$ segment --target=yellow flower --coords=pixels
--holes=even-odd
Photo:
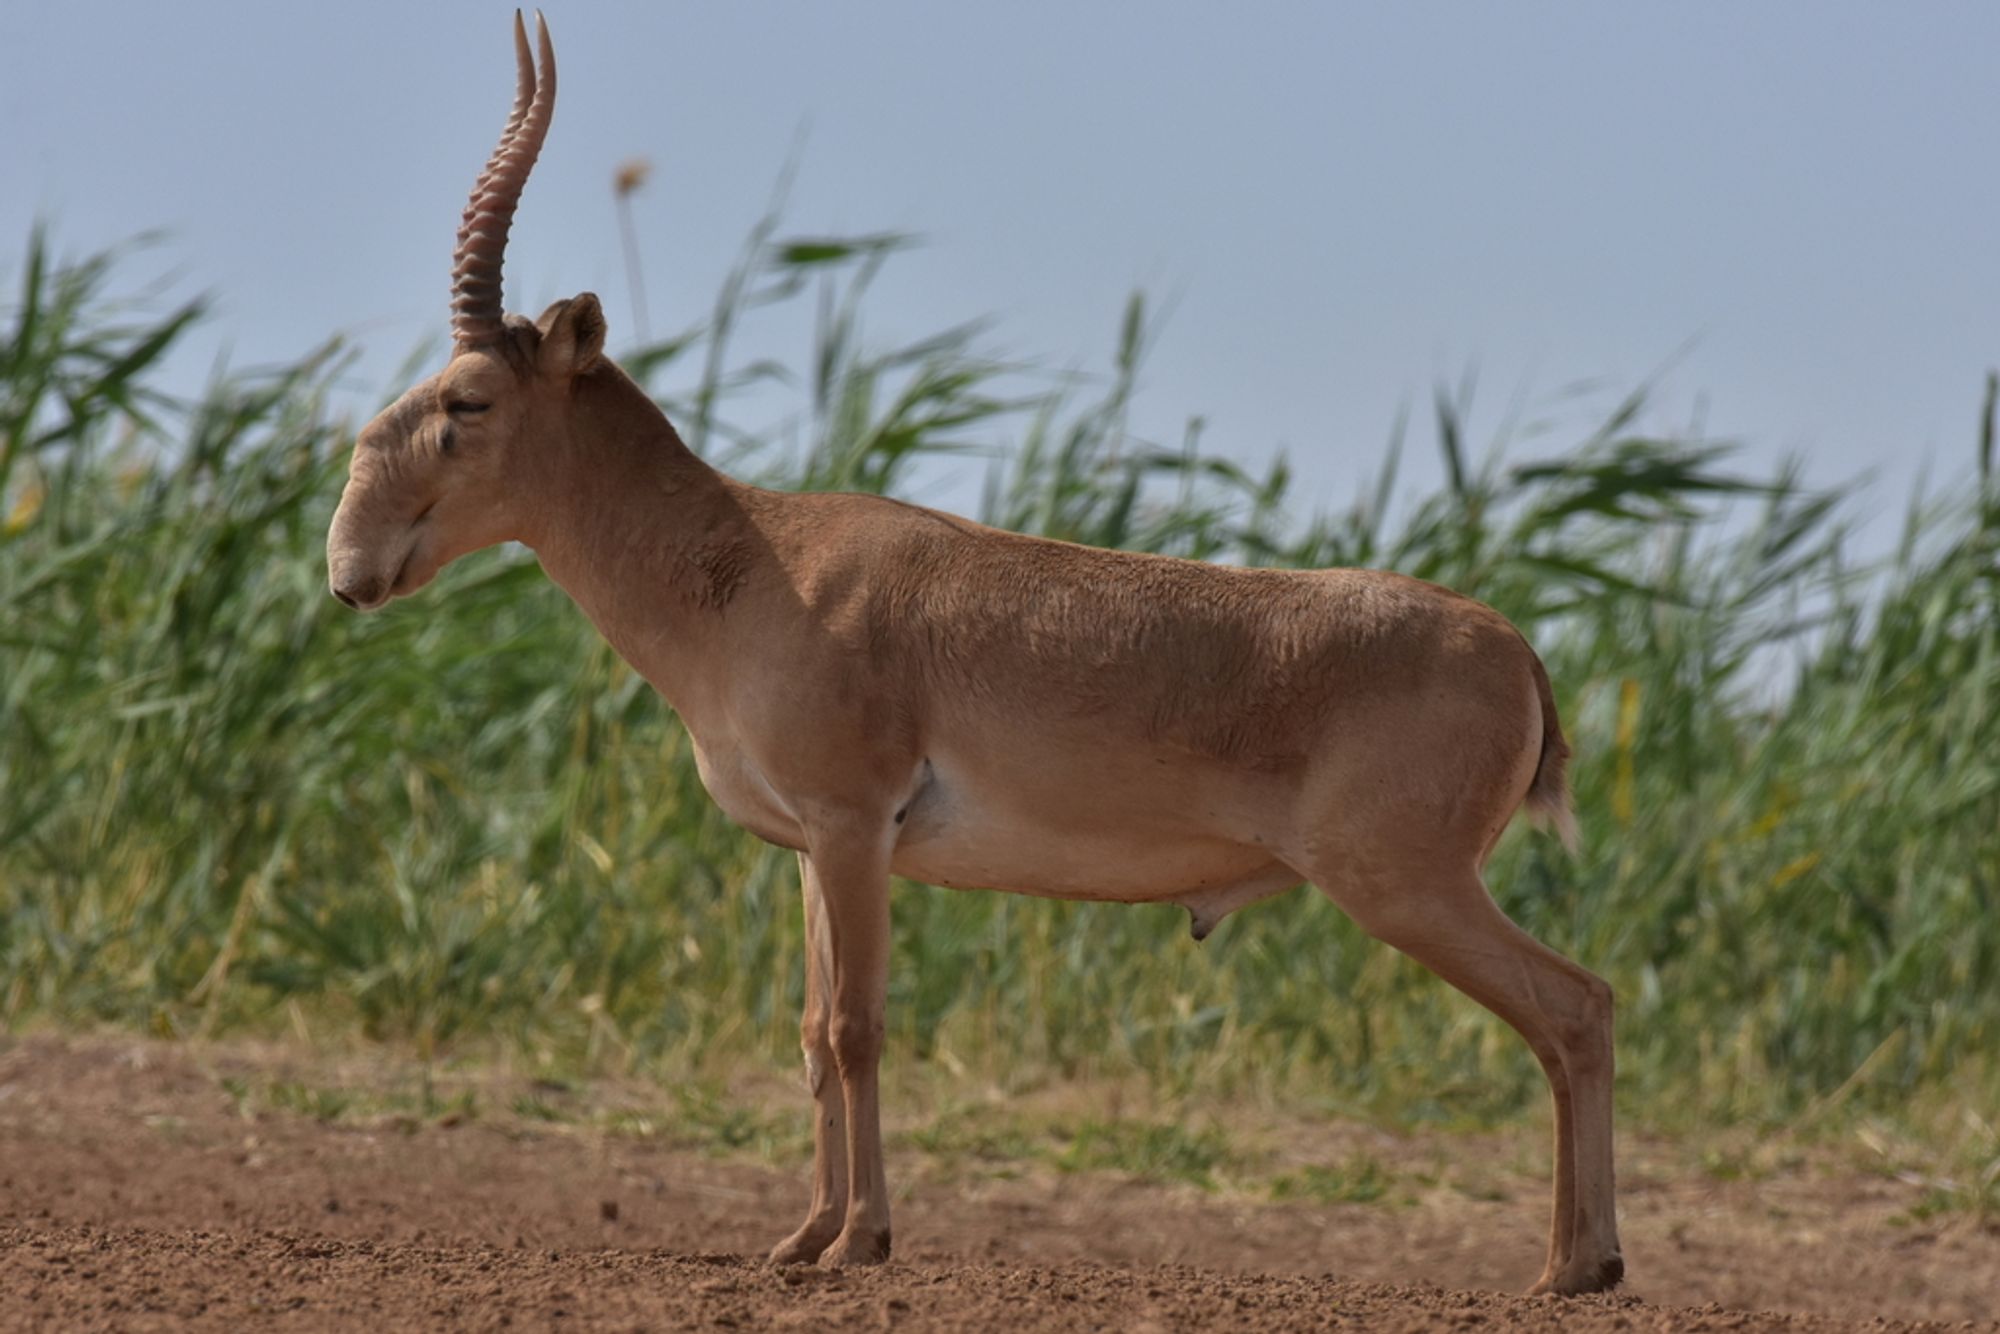
[[[42,505],[46,495],[46,488],[41,482],[32,480],[23,486],[5,522],[4,531],[10,536],[22,531],[33,521]]]

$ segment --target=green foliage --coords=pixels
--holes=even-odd
[[[1089,1120],[1080,1124],[1054,1164],[1065,1172],[1108,1170],[1143,1179],[1180,1181],[1211,1191],[1216,1185],[1214,1173],[1229,1162],[1231,1155],[1228,1140],[1220,1128],[1212,1125],[1195,1131],[1173,1121]]]
[[[1394,1176],[1378,1160],[1365,1154],[1355,1154],[1342,1164],[1331,1166],[1311,1165],[1279,1177],[1270,1185],[1270,1196],[1276,1200],[1302,1199],[1324,1204],[1331,1203],[1369,1204],[1383,1200],[1394,1183]]]
[[[415,1044],[494,1040],[554,1058],[686,1073],[736,1059],[794,1061],[802,935],[793,862],[730,827],[705,798],[678,725],[519,551],[461,561],[416,603],[358,619],[325,595],[322,544],[350,430],[328,413],[336,349],[276,372],[218,379],[196,403],[172,403],[152,387],[157,361],[201,314],[112,301],[113,258],[59,263],[35,236],[0,340],[0,1016],[223,1030],[301,1023]],[[782,241],[764,225],[707,323],[625,358],[648,384],[699,363],[692,386],[659,393],[691,439],[724,465],[778,484],[910,492],[926,458],[994,449],[982,511],[993,523],[1074,540],[1257,564],[1394,566],[1463,589],[1512,615],[1548,658],[1576,751],[1582,855],[1518,831],[1503,843],[1489,879],[1525,927],[1611,978],[1620,998],[1621,1089],[1646,1114],[1775,1117],[1953,1087],[1991,1107],[1999,1085],[2000,931],[2000,500],[1986,427],[1979,468],[1948,502],[1913,507],[1903,548],[1880,568],[1855,566],[1843,532],[1845,497],[1735,473],[1722,446],[1643,435],[1638,394],[1567,452],[1539,461],[1473,455],[1465,394],[1440,394],[1434,422],[1449,481],[1436,495],[1399,498],[1400,430],[1371,488],[1347,511],[1297,516],[1282,458],[1260,475],[1199,448],[1135,441],[1124,427],[1149,328],[1135,297],[1105,380],[1051,382],[983,353],[975,324],[883,351],[861,336],[867,281],[905,242],[897,236]],[[898,888],[890,1031],[896,1054],[1013,1077],[1141,1072],[1164,1090],[1252,1086],[1443,1119],[1480,1119],[1543,1095],[1532,1060],[1498,1021],[1359,934],[1311,890],[1241,914],[1197,948],[1177,911],[1035,901]],[[805,370],[730,360],[728,335],[751,311],[805,300],[818,312]],[[729,421],[748,387],[796,394],[797,415],[765,433]],[[1200,1179],[1200,1141],[1104,1150],[1179,1153],[1167,1170]],[[1355,1189],[1340,1175],[1299,1183],[1311,1196]]]

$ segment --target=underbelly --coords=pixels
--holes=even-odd
[[[905,878],[952,888],[982,888],[1059,899],[1135,902],[1176,901],[1235,885],[1273,870],[1277,864],[1266,855],[1194,845],[1162,846],[1112,838],[1053,838],[1030,831],[991,826],[917,848],[898,846],[892,859],[892,872]]]
[[[956,888],[984,888],[1055,899],[1131,903],[1172,903],[1189,911],[1192,936],[1201,941],[1231,912],[1297,885],[1302,877],[1260,846],[1158,826],[1148,821],[1097,826],[1075,812],[1066,820],[1026,818],[1004,806],[964,807],[935,830],[921,826],[897,845],[891,866],[905,878]]]
[[[911,803],[892,856],[892,870],[905,877],[954,888],[984,888],[1063,899],[1138,901],[1174,900],[1218,891],[1275,873],[1275,856],[1255,833],[1230,828],[1201,802],[1172,799],[1176,793],[1143,794],[1118,785],[1080,784],[1071,790],[1046,775],[1042,784],[1009,784],[993,772],[967,772],[947,766],[929,770]]]
[[[992,765],[966,769],[941,760],[924,762],[904,793],[889,798],[884,818],[895,823],[890,870],[905,878],[952,888],[982,888],[1058,899],[1183,903],[1201,919],[1209,904],[1234,906],[1296,883],[1298,876],[1280,863],[1255,821],[1242,817],[1243,794],[1218,794],[1197,784],[1119,782],[1104,774],[1065,785],[1062,766],[1050,766],[1031,780]],[[697,747],[695,756],[704,786],[731,819],[767,842],[810,853],[810,837],[795,814],[795,804],[736,746]]]

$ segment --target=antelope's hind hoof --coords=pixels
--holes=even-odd
[[[869,1237],[845,1230],[819,1257],[818,1262],[822,1268],[840,1268],[881,1264],[889,1260],[891,1248],[889,1229],[884,1228]]]
[[[1572,1262],[1556,1275],[1546,1275],[1529,1290],[1528,1295],[1583,1295],[1610,1291],[1622,1282],[1624,1271],[1622,1256],[1616,1252],[1593,1263]]]

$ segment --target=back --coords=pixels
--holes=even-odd
[[[850,556],[823,566],[804,593],[836,632],[861,637],[871,659],[920,685],[930,708],[948,710],[965,723],[991,718],[1018,728],[1055,723],[1083,740],[1102,729],[1174,751],[1262,769],[1284,768],[1304,760],[1339,713],[1423,691],[1438,673],[1478,677],[1478,666],[1511,666],[1526,648],[1504,617],[1441,587],[1391,573],[1351,569],[1288,571],[1244,568],[1093,548],[1002,531],[910,506],[859,497],[829,497],[828,519],[852,541],[833,544]]]

